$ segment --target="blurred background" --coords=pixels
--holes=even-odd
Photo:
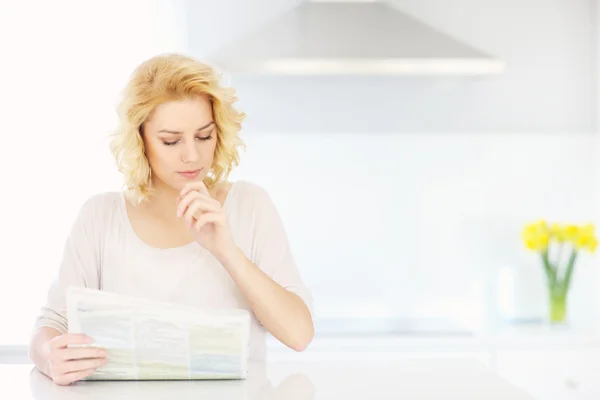
[[[309,349],[298,355],[271,341],[271,358],[444,356],[457,354],[476,358],[541,399],[598,398],[600,390],[596,372],[600,372],[600,280],[598,256],[582,247],[573,268],[564,321],[551,321],[548,287],[540,250],[529,250],[522,234],[527,225],[541,220],[565,225],[597,225],[600,215],[600,173],[599,8],[596,0],[426,0],[352,1],[244,0],[200,1],[185,0],[69,1],[0,1],[0,87],[2,134],[0,165],[2,186],[0,276],[0,362],[24,362],[31,326],[60,263],[64,241],[81,203],[96,192],[119,190],[122,182],[108,149],[108,135],[116,123],[115,108],[119,93],[134,68],[145,59],[162,52],[183,52],[211,63],[223,73],[223,83],[237,88],[239,107],[249,115],[241,136],[249,146],[231,180],[250,180],[268,189],[282,216],[297,264],[315,299],[316,338]],[[565,273],[569,246],[555,264]]]

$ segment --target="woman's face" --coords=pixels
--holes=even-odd
[[[179,192],[187,182],[203,180],[212,165],[217,139],[217,130],[213,118],[212,105],[207,97],[203,96],[167,102],[156,107],[143,124],[144,140],[146,154],[152,173],[152,181],[155,188],[160,189],[170,188]]]

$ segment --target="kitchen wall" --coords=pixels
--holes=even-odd
[[[592,57],[593,45],[592,0],[536,0],[480,1],[474,0],[399,0],[391,2],[399,8],[442,31],[507,61],[509,70],[502,76],[471,79],[397,78],[298,77],[243,80],[234,78],[245,108],[251,116],[246,129],[262,132],[307,132],[314,131],[352,133],[380,131],[412,133],[419,132],[589,132],[593,124],[594,111],[591,104],[594,93]],[[206,57],[221,43],[226,43],[259,24],[255,20],[263,21],[287,9],[297,2],[264,0],[248,2],[236,0],[217,5],[196,5],[187,16],[190,35],[187,42],[194,53]],[[213,17],[209,20],[201,20],[202,14]]]
[[[529,134],[510,135],[434,134],[427,136],[372,133],[367,137],[359,135],[324,135],[319,132],[284,136],[276,134],[246,135],[249,148],[234,178],[251,179],[268,188],[279,206],[289,231],[298,262],[315,293],[320,316],[423,316],[450,315],[476,327],[486,322],[492,303],[498,299],[510,311],[511,300],[521,307],[534,307],[521,312],[536,313],[544,303],[536,301],[535,296],[543,296],[541,267],[536,257],[522,250],[520,231],[524,223],[540,218],[552,220],[583,222],[594,216],[598,202],[591,185],[596,178],[596,149],[589,135]],[[594,289],[591,278],[596,276],[591,259],[583,256],[574,283],[574,312],[585,320]],[[516,278],[516,300],[508,293],[495,293],[510,288],[510,281],[497,289],[498,277]]]
[[[143,0],[92,2],[65,0],[46,2],[24,0],[17,2],[0,2],[0,36],[7,59],[0,67],[0,111],[4,141],[0,149],[0,181],[3,185],[0,200],[0,235],[4,238],[0,247],[0,310],[6,323],[0,331],[0,345],[26,345],[36,316],[58,271],[66,238],[83,202],[98,192],[121,189],[122,180],[108,149],[107,137],[116,122],[115,106],[120,92],[134,67],[145,58],[166,51],[185,51],[184,30],[179,23],[183,3],[160,0]]]
[[[533,318],[543,316],[545,303],[541,266],[536,256],[523,250],[520,233],[524,223],[541,218],[562,222],[596,222],[598,214],[598,147],[595,133],[597,113],[593,16],[593,1],[538,0],[478,1],[407,0],[394,2],[397,7],[451,35],[506,60],[508,68],[503,76],[479,78],[355,78],[341,77],[247,78],[231,77],[238,90],[240,105],[249,116],[244,132],[249,148],[233,178],[254,180],[268,189],[281,210],[299,264],[316,297],[317,316],[448,316],[477,329],[491,326],[502,311],[508,317]],[[189,50],[200,57],[294,5],[295,1],[261,2],[269,16],[240,0],[192,7],[187,15]],[[598,308],[596,258],[582,256],[573,283],[571,314],[574,325],[589,325]]]

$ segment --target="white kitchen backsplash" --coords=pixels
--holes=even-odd
[[[523,224],[541,218],[562,222],[596,222],[599,201],[597,193],[598,171],[596,137],[586,134],[512,134],[492,133],[470,134],[405,134],[383,133],[347,134],[307,133],[301,134],[266,134],[247,132],[243,135],[248,148],[232,178],[256,181],[270,192],[284,220],[297,262],[307,283],[313,289],[317,318],[347,316],[388,317],[447,317],[456,319],[473,328],[480,328],[496,318],[496,307],[510,317],[510,304],[526,304],[520,311],[530,315],[543,311],[544,300],[534,293],[543,294],[539,259],[525,250],[520,237]],[[571,317],[584,324],[599,302],[594,296],[597,285],[595,268],[598,260],[585,254],[578,262],[571,299]],[[516,270],[516,285],[506,285],[506,271]]]

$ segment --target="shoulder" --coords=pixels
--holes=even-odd
[[[119,211],[121,202],[123,198],[123,193],[116,191],[108,191],[95,194],[88,197],[82,202],[78,212],[78,220],[89,222],[90,221],[107,221],[112,216]]]
[[[121,192],[105,192],[92,195],[84,199],[81,203],[72,220],[70,234],[75,240],[87,241],[91,243],[96,243],[96,240],[101,238],[104,233],[111,230],[119,220],[121,214],[119,206],[119,201],[121,197]]]
[[[236,181],[233,185],[230,192],[232,204],[228,205],[233,209],[233,214],[237,217],[235,221],[254,231],[264,228],[269,229],[283,225],[282,216],[273,195],[266,188],[255,183],[243,180],[244,181]]]
[[[229,194],[234,202],[240,205],[244,205],[247,208],[261,208],[266,206],[269,207],[273,205],[271,196],[265,188],[253,182],[245,180],[239,180],[237,181],[231,182],[231,186],[229,190]]]
[[[123,193],[116,191],[108,191],[94,194],[85,199],[82,205],[82,210],[96,211],[101,210],[105,208],[111,208],[115,206],[118,202],[122,200]]]

